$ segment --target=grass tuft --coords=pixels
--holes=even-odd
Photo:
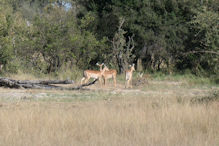
[[[195,97],[191,99],[191,103],[194,104],[208,104],[215,101],[219,101],[219,90],[214,90],[210,92],[207,96],[199,97]]]

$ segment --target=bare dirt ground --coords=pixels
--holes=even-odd
[[[53,90],[21,89],[16,89],[0,88],[0,100],[6,100],[11,101],[15,100],[40,99],[47,98],[53,95],[57,95],[55,96],[58,97],[63,98],[61,97],[65,96],[67,97],[69,94],[69,97],[76,95],[94,93],[100,94],[127,95],[125,94],[134,95],[152,97],[160,96],[165,97],[174,97],[172,96],[189,97],[202,96],[207,95],[210,90],[217,89],[217,87],[210,87],[210,88],[206,86],[198,87],[191,86],[188,84],[184,82],[170,81],[149,81],[148,83],[138,86],[133,86],[133,88],[125,88],[124,84],[119,83],[115,88],[112,83],[112,82],[105,86],[101,86],[98,82],[94,85],[84,88],[86,90],[61,91],[57,90]],[[78,84],[74,85],[61,85],[59,86],[72,87],[77,86]]]

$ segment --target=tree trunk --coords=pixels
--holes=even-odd
[[[137,71],[142,71],[143,70],[142,63],[142,59],[140,58],[138,58],[137,63]]]

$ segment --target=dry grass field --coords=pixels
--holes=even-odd
[[[193,84],[185,80],[172,80],[168,79],[160,80],[156,80],[150,79],[148,83],[137,87],[135,86],[131,89],[124,89],[124,84],[119,81],[118,88],[113,88],[112,83],[107,87],[101,87],[97,84],[87,88],[90,90],[73,91],[17,90],[0,88],[0,146],[7,146],[89,146],[146,146],[219,146],[219,107],[218,92],[219,88],[217,85],[201,84]]]

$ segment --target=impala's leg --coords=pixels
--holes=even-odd
[[[127,83],[127,88],[131,87],[130,86],[130,80],[128,80]]]
[[[128,88],[129,80],[126,80],[125,88]]]
[[[100,77],[98,77],[98,81],[101,87],[102,87],[102,78]]]
[[[113,77],[114,83],[114,87],[116,87],[116,76]]]
[[[132,78],[130,81],[130,86],[132,89]]]
[[[83,84],[83,82],[85,79],[85,78],[84,76],[81,80],[81,84]]]
[[[104,85],[105,87],[107,83],[107,79],[105,78],[104,78]]]
[[[85,81],[86,84],[88,82],[90,78],[86,78]]]

